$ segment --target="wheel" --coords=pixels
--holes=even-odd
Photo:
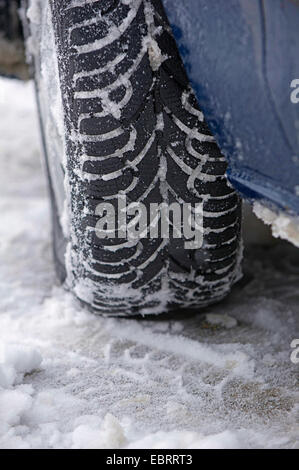
[[[156,0],[46,1],[34,1],[28,11],[30,38],[28,51],[33,58],[53,216],[55,260],[60,278],[70,290],[96,313],[115,315],[157,314],[178,308],[196,309],[218,301],[227,295],[240,273],[240,200],[226,178],[226,162],[205,122],[185,72],[161,2]],[[117,224],[122,216],[119,207],[121,197],[128,204],[141,204],[150,213],[154,203],[170,207],[172,203],[192,208],[199,207],[203,210],[201,224],[193,233],[202,231],[201,248],[195,249],[186,243],[188,237],[177,238],[160,233],[156,236],[123,237],[122,225]],[[101,238],[98,226],[102,224],[107,205],[115,211],[117,228],[113,237]],[[141,221],[128,212],[121,221],[128,226],[135,224],[135,236]],[[168,212],[167,219],[171,228],[176,222],[174,212]],[[147,236],[151,225],[146,218]]]

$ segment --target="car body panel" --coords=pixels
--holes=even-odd
[[[299,1],[292,0],[163,0],[176,39],[188,74],[208,123],[229,163],[228,176],[232,183],[241,193],[243,197],[253,200],[263,200],[269,206],[295,215],[299,215],[299,103],[291,102],[291,93],[299,98]],[[298,78],[298,94],[290,85]]]

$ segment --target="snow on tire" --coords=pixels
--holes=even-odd
[[[29,17],[32,40],[39,35],[32,50],[40,107],[53,209],[55,254],[61,277],[78,298],[100,314],[128,315],[160,313],[177,308],[197,308],[221,300],[239,277],[241,201],[225,178],[226,162],[205,122],[185,72],[161,2],[157,0],[103,0],[99,1],[55,0],[47,2],[32,0]],[[142,202],[148,209],[152,203],[203,203],[203,241],[201,249],[185,249],[184,238],[141,238],[134,240],[96,237],[96,228],[99,217],[96,209],[99,203],[107,201],[116,207],[120,193],[131,202]],[[61,91],[60,112],[46,124],[52,104],[49,90],[51,86]],[[63,149],[64,159],[51,157],[56,137],[60,142],[57,148]],[[49,22],[53,25],[55,39],[51,48],[47,36]],[[40,14],[41,27],[34,27],[36,11]],[[59,194],[67,194],[64,210],[59,200]],[[62,172],[65,186],[55,190]],[[56,60],[58,73],[53,75],[53,55]],[[52,59],[47,58],[47,49],[52,50]]]

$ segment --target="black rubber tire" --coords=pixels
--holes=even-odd
[[[225,174],[226,162],[201,115],[182,63],[160,0],[122,0],[78,1],[50,0],[64,115],[65,161],[64,167],[67,197],[67,227],[64,241],[58,211],[49,161],[48,168],[52,200],[57,265],[61,278],[65,269],[66,284],[80,300],[86,303],[97,313],[113,315],[129,315],[159,313],[178,308],[198,308],[218,301],[224,297],[239,277],[241,208],[239,198],[228,182]],[[130,202],[142,199],[147,208],[151,202],[175,201],[204,204],[204,236],[202,249],[186,251],[183,239],[141,239],[133,245],[126,244],[126,240],[97,238],[94,229],[99,217],[94,214],[97,203],[108,199],[114,205],[119,191],[124,191]],[[42,74],[38,72],[39,58],[35,57],[36,77],[38,92],[42,96]],[[44,135],[48,132],[44,123],[45,106],[40,112]],[[132,161],[140,155],[144,148],[143,158],[132,166]],[[64,249],[59,251],[57,247],[66,245],[66,264],[63,258]],[[115,178],[106,177],[116,171]],[[44,147],[47,154],[47,135]]]

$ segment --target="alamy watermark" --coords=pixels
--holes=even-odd
[[[164,239],[175,238],[181,238],[185,239],[184,246],[187,249],[198,249],[202,246],[203,240],[203,203],[185,203],[171,202],[151,203],[147,206],[141,202],[132,202],[128,204],[126,196],[118,195],[115,205],[110,202],[99,203],[96,208],[95,213],[99,218],[96,224],[95,229],[96,236],[101,239],[106,238],[121,238],[129,240],[135,240],[145,238],[160,238]]]
[[[290,87],[293,89],[290,95],[290,99],[293,104],[298,104],[299,102],[299,79],[295,79],[291,81]]]
[[[290,346],[293,350],[291,354],[290,359],[293,364],[299,364],[299,339],[295,339],[291,342]]]

